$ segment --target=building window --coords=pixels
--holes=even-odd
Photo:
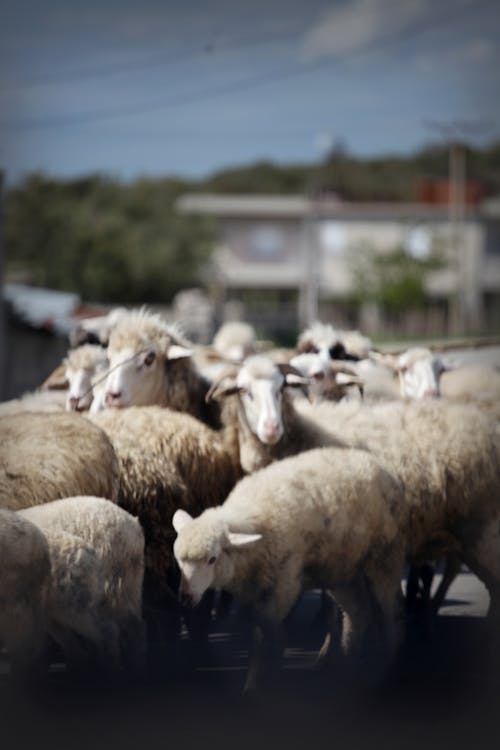
[[[277,260],[283,255],[285,244],[284,232],[280,227],[273,225],[260,225],[251,231],[250,237],[249,248],[250,253],[254,258],[264,260]]]

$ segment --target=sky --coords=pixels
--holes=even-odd
[[[3,2],[0,29],[0,167],[11,185],[35,170],[65,179],[98,172],[126,181],[145,176],[175,176],[198,179],[225,168],[267,159],[280,164],[307,163],[322,159],[330,148],[341,145],[357,156],[407,154],[430,142],[443,142],[453,134],[464,135],[478,146],[500,137],[500,6],[497,0],[239,0],[84,0],[18,0],[14,3]]]

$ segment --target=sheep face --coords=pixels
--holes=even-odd
[[[121,408],[135,405],[140,406],[153,405],[161,402],[161,397],[165,389],[165,367],[168,361],[191,356],[191,351],[179,345],[171,344],[164,352],[152,344],[138,350],[132,347],[115,351],[109,350],[109,374],[106,382],[104,400],[107,407]]]
[[[440,377],[443,371],[446,369],[441,359],[435,356],[430,352],[426,355],[416,355],[411,349],[398,357],[396,368],[399,376],[401,394],[404,398],[415,399],[419,399],[436,398],[440,396]]]
[[[66,402],[66,410],[83,411],[88,410],[91,404],[93,398],[92,385],[92,381],[93,371],[87,368],[75,369],[68,367],[66,370],[66,376],[69,386]]]
[[[247,367],[242,367],[237,378],[237,386],[239,390],[240,399],[248,426],[263,444],[275,445],[281,438],[284,430],[281,405],[282,399],[282,391],[285,384],[285,378],[278,368],[273,368],[266,377],[255,377]]]
[[[68,384],[68,392],[66,402],[66,410],[83,411],[88,410],[93,402],[93,384],[104,377],[108,365],[106,352],[100,346],[90,345],[84,345],[70,352],[64,361],[65,367],[65,377]]]
[[[173,524],[178,536],[174,544],[174,554],[181,572],[181,582],[179,592],[182,605],[192,607],[199,603],[205,592],[212,586],[222,586],[230,584],[233,570],[230,552],[231,548],[238,547],[256,542],[262,537],[258,534],[246,534],[230,532],[215,511],[211,508],[195,520],[186,511],[178,510],[173,517]]]

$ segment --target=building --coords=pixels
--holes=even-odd
[[[451,215],[447,205],[416,203],[346,203],[332,197],[310,199],[302,196],[186,194],[178,202],[179,211],[211,215],[217,219],[218,233],[212,277],[213,290],[219,302],[219,312],[228,303],[238,304],[242,315],[268,335],[282,337],[295,332],[315,318],[332,321],[339,326],[359,327],[370,335],[390,331],[397,334],[436,335],[473,331],[492,332],[500,328],[500,200],[465,206],[459,217]],[[360,263],[364,257],[390,253],[397,248],[414,258],[439,257],[440,267],[425,274],[426,309],[409,310],[394,320],[370,300],[360,301],[357,295]]]

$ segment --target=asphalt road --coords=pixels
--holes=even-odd
[[[206,747],[255,748],[256,743],[269,747],[337,746],[339,742],[348,747],[447,748],[495,748],[499,744],[497,727],[500,710],[500,686],[488,646],[487,612],[489,595],[476,577],[465,571],[454,582],[437,621],[434,633],[430,638],[416,621],[409,621],[405,642],[392,672],[384,681],[366,685],[314,669],[315,654],[322,640],[322,629],[318,625],[319,593],[311,592],[304,596],[290,618],[284,664],[279,683],[256,697],[241,696],[248,654],[246,640],[234,635],[234,619],[214,625],[210,638],[210,660],[201,667],[190,662],[191,646],[185,638],[179,645],[172,665],[138,684],[72,684],[62,668],[54,667],[46,685],[27,694],[14,691],[6,674],[0,681],[0,746],[3,750],[87,748],[136,748]]]

